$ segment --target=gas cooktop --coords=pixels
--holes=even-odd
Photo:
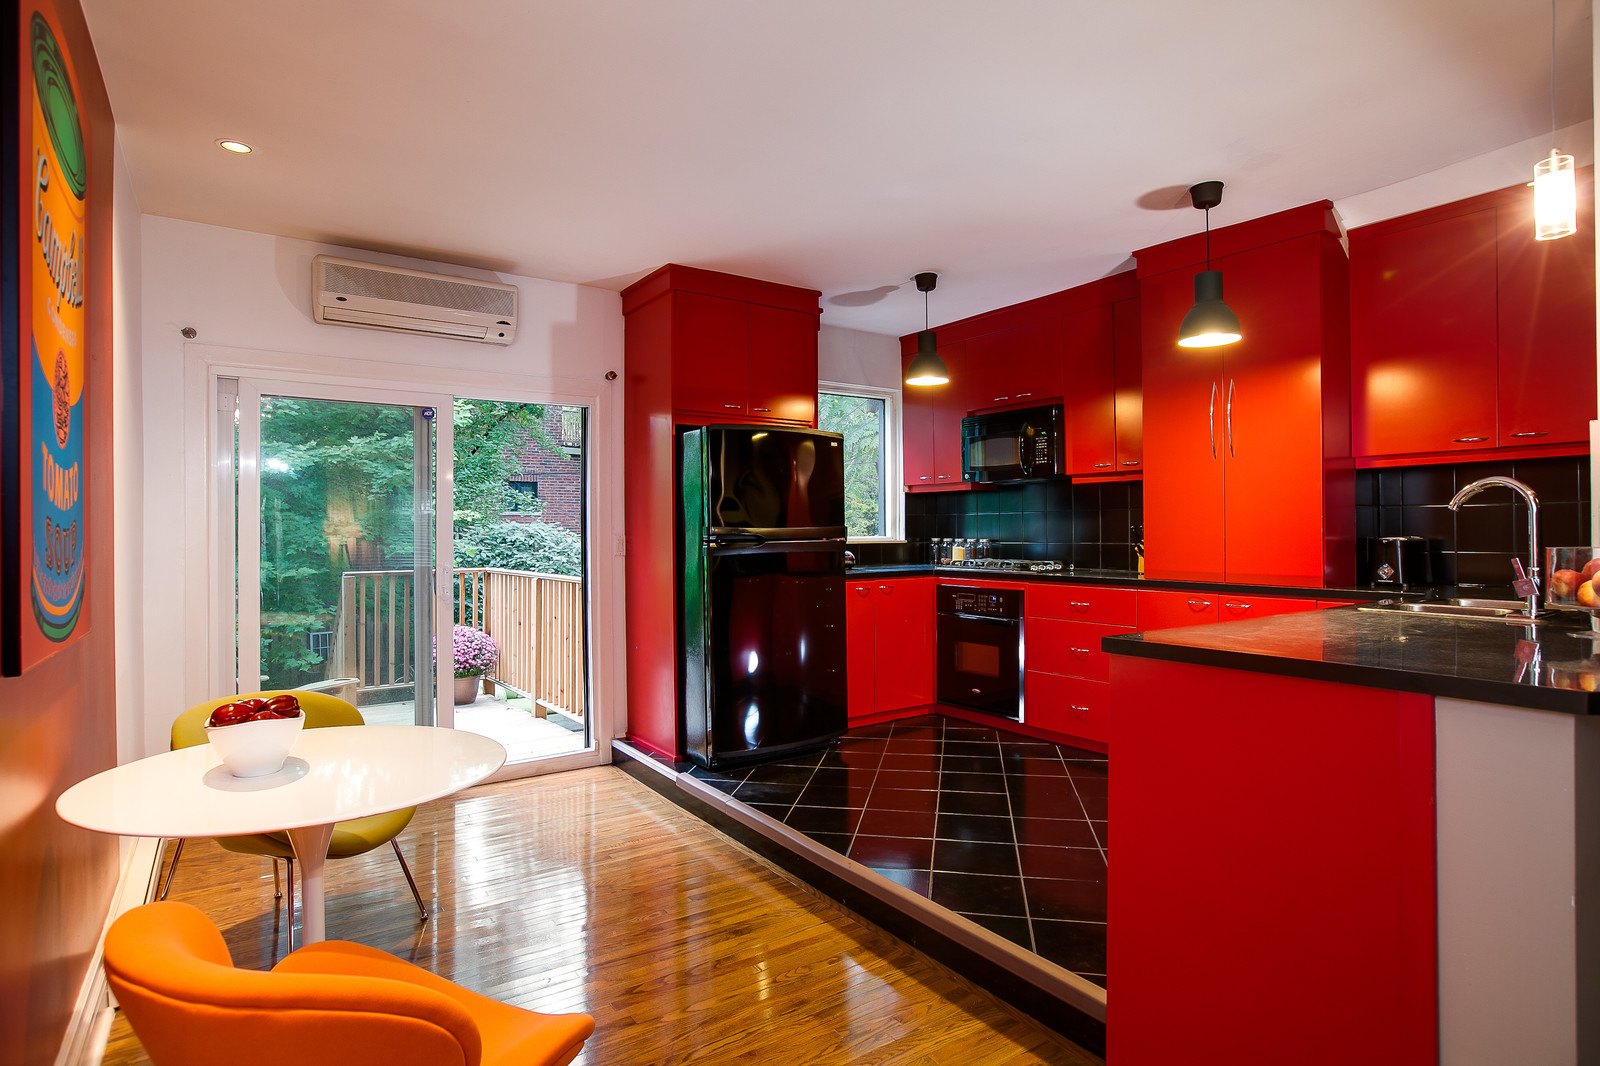
[[[1071,571],[1073,566],[1057,561],[989,558],[953,560],[948,563],[940,563],[939,566],[961,569],[974,569],[1019,572]]]

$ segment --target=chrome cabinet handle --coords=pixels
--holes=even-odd
[[[886,595],[890,595],[894,590],[893,586],[883,585],[878,586],[879,590],[885,592]]]
[[[1215,436],[1215,403],[1217,388],[1217,382],[1213,381],[1211,385],[1208,413],[1208,423],[1210,435],[1210,445],[1213,460],[1218,459]]]
[[[1096,468],[1107,468],[1113,466],[1113,464],[1109,462],[1103,462],[1099,463],[1095,463],[1094,466]]]
[[[1078,712],[1077,717],[1085,717],[1090,713],[1090,709],[1088,707],[1079,705],[1069,705],[1069,709],[1075,712]]]
[[[932,475],[920,475],[918,480],[928,480],[932,479]]]
[[[1234,457],[1234,440],[1231,421],[1235,380],[1230,378],[1228,387],[1225,410],[1225,425],[1228,447],[1228,451],[1230,458]]]
[[[1092,602],[1074,601],[1069,601],[1070,606],[1081,609],[1087,609],[1092,606]]]
[[[1228,602],[1224,601],[1224,606],[1231,610],[1246,610],[1250,609],[1252,605],[1248,603],[1238,603]]]
[[[1477,443],[1486,441],[1488,438],[1485,436],[1467,436],[1469,437],[1455,438],[1453,442],[1462,443]]]
[[[1075,657],[1081,660],[1086,660],[1090,653],[1089,649],[1085,649],[1069,647],[1068,651],[1072,653]]]
[[[866,585],[859,586],[855,586],[854,589],[858,596],[865,596],[870,594],[871,587]]]
[[[995,403],[999,403],[1008,401],[1011,398],[1007,396],[999,396],[993,398],[991,402]]]
[[[954,477],[954,475],[948,474],[942,474],[937,476],[939,480],[940,479],[950,479]]]
[[[1015,394],[1015,398],[1020,399],[1026,398],[1031,396],[1033,394],[1030,392],[1020,392]]]
[[[1538,431],[1526,431],[1509,434],[1514,438],[1527,438],[1548,436],[1548,432]]]
[[[770,413],[771,409],[766,407],[755,407],[751,410],[758,412]]]
[[[1123,461],[1121,465],[1126,466],[1139,466],[1142,461],[1136,460],[1126,460],[1128,461]]]
[[[1201,599],[1188,599],[1187,602],[1191,607],[1208,607],[1212,606],[1212,601]]]

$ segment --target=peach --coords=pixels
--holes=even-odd
[[[1580,606],[1587,608],[1600,607],[1600,590],[1595,589],[1593,581],[1585,581],[1577,587],[1577,601]]]
[[[1568,599],[1573,595],[1578,585],[1584,582],[1585,578],[1577,571],[1569,569],[1556,570],[1551,576],[1550,583],[1550,593],[1560,599]]]
[[[1600,573],[1600,557],[1596,557],[1585,564],[1582,572],[1582,577],[1586,580],[1592,579],[1598,571]]]

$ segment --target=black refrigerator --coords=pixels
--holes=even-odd
[[[842,436],[836,433],[744,426],[711,426],[684,431],[680,438],[681,546],[681,712],[687,751],[693,761],[709,768],[736,766],[825,745],[846,729],[845,548]]]

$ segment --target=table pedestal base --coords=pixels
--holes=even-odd
[[[287,832],[300,869],[302,916],[302,945],[325,941],[325,900],[323,874],[328,849],[334,828],[332,823],[290,829]]]

